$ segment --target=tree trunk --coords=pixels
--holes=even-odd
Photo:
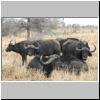
[[[63,25],[64,30],[63,33],[65,34],[66,33],[66,29],[64,19],[63,17],[64,27]]]
[[[27,40],[31,39],[30,38],[30,30],[31,29],[27,28]]]
[[[30,38],[30,18],[27,18],[27,40],[31,39]]]

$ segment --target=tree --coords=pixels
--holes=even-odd
[[[47,25],[47,21],[48,22],[46,18],[31,18],[31,27],[32,31],[35,31],[41,34],[44,29],[45,29]]]
[[[30,18],[27,18],[27,28],[26,26],[27,32],[27,40],[31,39],[30,38]]]
[[[3,36],[17,33],[18,30],[17,23],[14,19],[8,18],[4,18],[3,20],[2,18],[1,27],[2,25],[1,29],[2,27],[1,31]]]
[[[6,34],[6,35],[8,34],[12,34],[16,35],[16,33],[20,33],[26,31],[27,31],[27,37],[28,41],[30,39],[31,31],[36,32],[38,34],[47,33],[45,34],[49,33],[53,33],[53,29],[54,30],[58,28],[63,27],[64,23],[61,19],[62,18],[4,18],[6,19],[2,19],[2,33]]]
[[[30,22],[30,18],[29,17],[27,18],[23,18],[19,20],[17,26],[18,26],[20,31],[22,30],[25,31],[26,29],[27,33],[27,40],[31,39],[30,38],[30,32],[31,34],[30,29],[31,27]]]
[[[64,33],[66,33],[66,29],[64,21],[64,17],[63,19],[63,23]]]

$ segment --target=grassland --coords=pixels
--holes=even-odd
[[[5,81],[97,81],[98,79],[98,66],[99,68],[98,63],[98,33],[84,33],[79,34],[78,32],[78,34],[72,33],[74,34],[58,35],[51,35],[53,36],[48,35],[42,36],[43,40],[44,39],[48,39],[63,38],[73,37],[88,41],[89,44],[91,48],[93,47],[92,44],[93,43],[95,44],[97,49],[96,48],[96,52],[93,53],[92,57],[88,57],[87,63],[89,67],[89,71],[84,73],[85,72],[80,72],[82,73],[78,76],[74,75],[76,74],[71,74],[65,71],[61,70],[58,71],[56,70],[53,71],[50,78],[46,78],[43,73],[44,72],[39,71],[39,70],[37,71],[33,69],[29,70],[26,69],[25,66],[22,66],[21,57],[19,54],[12,52],[6,52],[5,50],[8,45],[9,41],[12,39],[16,40],[16,42],[18,42],[26,39],[26,37],[25,35],[11,36],[13,37],[9,36],[2,37],[2,80]],[[28,57],[28,59],[27,63],[34,57]],[[37,37],[41,37],[41,36],[37,36]],[[35,39],[35,36],[34,37]]]

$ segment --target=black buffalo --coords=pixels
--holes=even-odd
[[[29,45],[34,43],[34,41],[29,41],[25,40],[27,41],[22,41],[18,43],[15,42],[14,44],[13,41],[9,41],[11,42],[9,43],[7,49],[6,47],[6,52],[15,51],[13,52],[19,53],[22,57],[22,65],[24,65],[25,61],[26,63],[28,53],[28,49],[25,48],[25,45]],[[35,48],[35,47],[34,46],[34,48]],[[36,48],[37,50],[37,47]]]
[[[54,55],[51,55],[47,57],[42,56],[38,55],[37,55],[32,59],[28,65],[28,69],[31,68],[33,68],[43,71],[47,77],[50,77],[51,74],[54,69],[58,70],[62,70],[67,71],[71,73],[73,72],[77,75],[79,75],[81,71],[86,71],[84,72],[88,71],[88,64],[87,66],[86,62],[84,62],[74,57],[72,57],[70,56],[69,60],[65,61],[63,60],[63,56],[60,56],[56,54],[52,54]]]
[[[94,48],[95,49],[91,50],[87,42],[86,41],[82,41],[77,39],[68,39],[67,41],[63,43],[62,49],[63,55],[67,61],[69,58],[66,56],[73,56],[77,58],[78,59],[83,60],[87,60],[88,55],[89,56],[92,56],[92,52],[95,52],[96,48],[95,44],[94,47]]]
[[[66,55],[68,56],[60,56],[60,60],[56,62],[55,63],[55,64],[60,63],[58,66],[59,69],[70,72],[71,74],[73,72],[77,75],[79,75],[81,71],[85,71],[84,72],[88,71],[88,66],[86,62],[79,59],[74,56],[70,55]]]
[[[48,56],[44,56],[36,55],[29,63],[27,69],[32,68],[37,69],[43,71],[47,78],[48,77],[49,77],[55,66],[55,64],[58,65],[58,63],[55,63],[59,61],[60,57],[59,55],[55,54]]]
[[[36,55],[40,55],[43,56],[41,55],[45,56],[49,56],[55,54],[56,54],[60,55],[61,51],[61,48],[59,42],[56,40],[42,40],[34,42],[34,44],[26,46],[24,47],[30,50],[28,52],[29,55],[34,55],[32,54]],[[34,47],[35,47],[35,48],[34,49]],[[36,49],[36,47],[37,47],[37,48]]]
[[[71,56],[69,61],[64,61],[62,56],[60,56],[56,54],[49,56],[48,59],[43,59],[42,55],[40,58],[39,64],[40,62],[43,67],[43,72],[44,70],[47,77],[49,77],[54,68],[55,69],[60,70],[64,70],[69,72],[72,73],[73,72],[77,75],[79,75],[81,71],[86,72],[88,71],[88,67],[87,63],[80,60],[76,58],[72,57]]]

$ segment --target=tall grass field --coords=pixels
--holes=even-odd
[[[95,44],[96,46],[96,50],[92,55],[91,57],[88,57],[87,61],[86,61],[88,65],[89,69],[89,71],[87,72],[80,72],[82,73],[78,76],[73,73],[71,74],[65,70],[53,70],[53,71],[50,77],[48,78],[39,70],[35,70],[33,69],[27,70],[25,66],[22,66],[22,60],[20,55],[14,52],[6,52],[5,50],[7,47],[11,39],[16,40],[16,42],[20,42],[21,41],[26,40],[26,37],[24,32],[23,34],[15,36],[6,36],[2,37],[2,69],[1,67],[2,73],[2,81],[97,81],[98,79],[98,48],[98,33],[77,33],[69,34],[63,35],[65,34],[59,35],[46,35],[42,36],[43,40],[44,39],[48,39],[63,38],[72,38],[70,37],[77,38],[82,40],[86,40],[89,44],[90,48],[93,48],[93,45],[91,44]],[[33,57],[34,56],[27,56],[27,65],[29,62]],[[36,39],[34,35],[33,37],[33,40]],[[41,37],[41,36],[37,36],[37,37]]]

